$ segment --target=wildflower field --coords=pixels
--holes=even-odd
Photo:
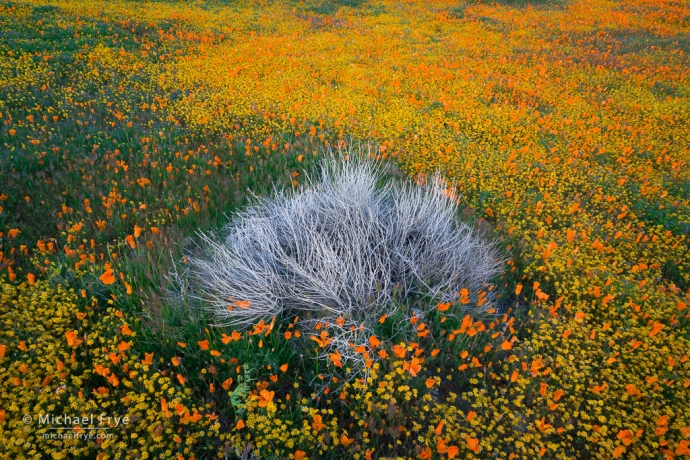
[[[168,458],[375,459],[380,458],[623,459],[690,457],[690,44],[690,7],[684,0],[464,0],[206,0],[192,1],[0,0],[0,458]],[[437,170],[457,193],[463,220],[497,242],[505,259],[501,275],[479,291],[459,291],[456,302],[403,301],[392,315],[377,317],[375,329],[353,350],[366,365],[358,372],[343,355],[327,351],[337,325],[284,314],[243,328],[219,327],[213,315],[180,290],[188,255],[195,250],[199,231],[215,231],[252,198],[280,187],[298,187],[327,150],[346,153],[355,146],[421,184]],[[39,421],[47,414],[71,416],[68,434],[107,434],[93,439],[53,436],[55,425]],[[466,313],[492,297],[492,306],[481,314]],[[235,299],[227,307],[243,310],[247,300]]]

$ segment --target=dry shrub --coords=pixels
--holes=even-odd
[[[382,314],[392,315],[397,301],[423,296],[433,302],[455,302],[462,287],[473,293],[483,289],[500,268],[495,244],[487,241],[458,219],[457,199],[452,189],[448,189],[438,175],[430,178],[424,184],[386,179],[381,164],[352,151],[327,155],[315,177],[308,177],[301,187],[276,192],[269,197],[258,197],[229,223],[223,239],[211,234],[201,234],[204,245],[203,255],[189,257],[190,283],[198,299],[214,312],[220,324],[242,328],[284,313],[297,314],[311,322],[327,321],[339,329],[329,347],[337,349],[345,359],[361,360],[348,343],[363,343]],[[480,309],[491,308],[491,298]]]

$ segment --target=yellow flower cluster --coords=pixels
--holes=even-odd
[[[16,286],[4,283],[0,286],[0,382],[0,437],[4,442],[4,458],[66,458],[77,456],[103,459],[112,458],[142,458],[188,456],[212,437],[217,437],[219,427],[209,407],[195,404],[190,399],[191,391],[174,384],[167,370],[159,371],[150,356],[138,356],[132,346],[131,319],[107,305],[101,306],[95,301],[88,302],[73,291],[51,286],[47,281],[39,281],[30,287],[26,282]]]

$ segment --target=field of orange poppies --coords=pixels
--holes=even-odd
[[[364,459],[388,458],[613,459],[690,457],[690,173],[690,7],[683,0],[504,0],[493,3],[470,0],[205,0],[193,1],[0,0],[0,458],[191,458]],[[353,379],[350,364],[336,353],[319,359],[333,334],[330,323],[307,326],[294,315],[260,322],[245,330],[215,326],[214,317],[175,290],[198,232],[217,229],[254,194],[268,194],[274,186],[297,187],[327,149],[346,149],[364,143],[371,154],[420,182],[438,169],[459,194],[463,218],[499,241],[508,262],[490,289],[497,289],[497,307],[485,315],[459,315],[469,304],[482,304],[486,292],[463,292],[455,304],[430,304],[423,319],[408,305],[400,305],[394,318],[382,316],[364,348],[367,371]],[[396,341],[400,330],[415,340]]]

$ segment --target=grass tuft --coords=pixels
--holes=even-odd
[[[269,321],[284,314],[305,316],[307,322],[336,324],[340,327],[323,353],[336,350],[348,360],[364,363],[362,355],[354,352],[350,344],[360,345],[370,336],[379,317],[395,315],[395,302],[424,297],[431,302],[455,302],[466,292],[476,296],[500,270],[501,261],[494,243],[483,240],[473,229],[458,219],[458,201],[455,192],[437,175],[418,183],[384,180],[381,164],[371,160],[362,149],[352,148],[346,151],[331,152],[320,165],[318,173],[298,187],[280,190],[267,197],[258,197],[229,223],[222,237],[211,233],[200,233],[204,248],[202,255],[189,255],[188,283],[191,295],[213,312],[220,325],[245,329],[259,321]],[[486,311],[492,307],[491,292],[479,310]]]

